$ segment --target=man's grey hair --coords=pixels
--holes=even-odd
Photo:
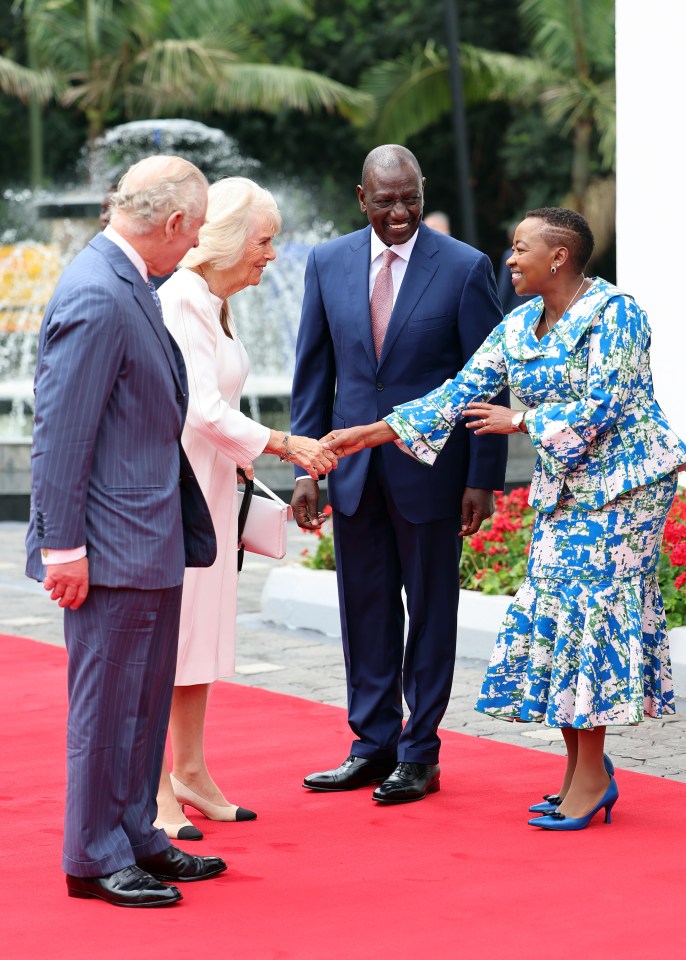
[[[208,185],[205,176],[195,165],[177,156],[155,155],[144,159],[133,165],[122,177],[110,204],[114,228],[119,215],[125,216],[130,231],[139,234],[144,234],[163,224],[174,212],[179,211],[188,219],[195,219],[203,215],[206,202]]]

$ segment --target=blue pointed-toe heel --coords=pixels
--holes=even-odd
[[[570,818],[556,810],[550,814],[530,819],[529,824],[544,829],[556,831],[571,831],[585,829],[599,810],[605,808],[605,823],[611,823],[611,811],[618,798],[618,790],[615,778],[611,777],[607,790],[596,806],[585,816],[578,818]]]
[[[541,814],[545,815],[554,812],[561,803],[563,798],[558,795],[544,795],[544,802],[533,805],[529,807],[529,812]],[[613,778],[615,769],[611,759],[606,753],[603,755],[604,767],[609,776]]]
[[[543,814],[548,814],[554,812],[561,803],[563,798],[558,795],[544,795],[544,801],[529,807],[529,812]]]

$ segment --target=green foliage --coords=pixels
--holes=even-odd
[[[251,28],[271,12],[302,16],[308,9],[304,0],[140,0],[114,3],[110,0],[32,0],[26,7],[30,42],[39,64],[49,65],[66,85],[60,101],[66,106],[74,106],[88,117],[90,139],[104,132],[105,126],[123,118],[168,116],[188,110],[234,112],[249,108],[270,112],[288,106],[299,111],[340,110],[350,118],[367,115],[370,99],[329,77],[295,67],[269,62]],[[3,75],[0,61],[0,84]]]
[[[301,551],[303,565],[313,570],[335,570],[336,566],[334,549],[333,532],[323,527],[310,533],[318,539],[313,554],[306,548]],[[331,508],[328,504],[323,510],[327,517],[331,517]]]
[[[475,590],[491,595],[514,595],[525,577],[534,512],[527,504],[528,488],[516,488],[510,494],[496,494],[496,510],[492,517],[485,521],[478,532],[463,541],[460,571],[461,588]]]
[[[268,17],[258,29],[270,61],[294,63],[331,75],[354,87],[365,72],[377,62],[404,56],[416,46],[422,49],[428,41],[438,46],[444,43],[443,5],[422,0],[347,0],[312,0],[313,20]],[[384,138],[366,129],[353,130],[342,117],[317,114],[307,117],[285,110],[272,116],[253,113],[234,117],[229,131],[249,154],[259,157],[269,178],[282,175],[304,179],[323,218],[333,220],[339,233],[359,228],[367,222],[359,210],[355,190],[365,153]],[[483,104],[471,108],[469,117],[472,170],[480,230],[480,244],[497,261],[505,243],[503,224],[510,221],[512,208],[517,207],[516,188],[505,184],[497,154],[509,115],[501,104]],[[456,226],[459,222],[454,153],[450,117],[446,114],[407,144],[418,156],[427,179],[426,207],[447,210]],[[459,0],[460,30],[465,41],[510,52],[523,52],[525,40],[518,31],[512,29],[511,16],[503,14],[502,0]]]
[[[297,178],[310,194],[312,210],[344,232],[365,225],[354,193],[365,153],[383,139],[396,139],[389,126],[382,133],[365,126],[351,128],[350,118],[364,114],[365,102],[349,92],[381,64],[419,64],[445,56],[444,4],[413,0],[285,0],[0,0],[0,56],[25,64],[24,21],[11,10],[30,12],[29,23],[41,45],[43,61],[58,70],[67,83],[65,105],[51,105],[43,111],[46,173],[63,182],[88,129],[92,138],[101,129],[132,119],[179,115],[220,127],[236,138],[244,155],[258,158],[265,181]],[[548,31],[525,27],[520,11],[523,0],[504,8],[502,0],[460,0],[456,5],[464,57],[471,174],[481,247],[497,262],[505,244],[505,227],[531,206],[560,203],[569,187],[574,137],[562,132],[568,112],[552,123],[541,101],[524,108],[514,99],[525,92],[530,105],[536,73],[551,69],[548,60],[533,57],[533,44],[553,43]],[[416,152],[427,180],[426,206],[448,211],[457,233],[460,221],[448,87],[440,88],[436,67],[403,117],[408,146]],[[589,0],[530,0],[546,21],[555,5],[581,9],[584,17],[594,14],[592,30],[583,27],[588,59],[606,80],[595,80],[594,123],[596,130],[588,151],[590,175],[599,173],[603,156],[612,155],[614,102],[607,38],[614,29],[611,0],[598,0],[596,14]],[[19,100],[0,95],[0,181],[25,182],[28,173],[25,113]],[[400,80],[390,90],[398,98]]]
[[[606,176],[613,172],[615,155],[614,0],[520,0],[511,12],[531,44],[525,54],[491,49],[479,37],[479,46],[464,41],[459,48],[466,104],[500,101],[513,108],[512,116],[519,121],[518,138],[526,131],[526,158],[512,170],[517,151],[509,150],[510,174],[522,185],[530,173],[529,165],[553,137],[565,148],[553,150],[564,158],[563,170],[566,176],[562,189],[551,190],[550,175],[544,175],[538,188],[550,203],[567,203],[591,216],[599,250],[606,249],[611,240],[609,222],[614,216],[614,190],[596,191],[593,179],[598,172]],[[373,95],[378,105],[374,128],[379,140],[403,142],[426,131],[452,108],[448,50],[430,41],[422,47],[418,43],[398,57],[376,63],[361,77],[360,88]],[[524,206],[532,206],[523,190]]]

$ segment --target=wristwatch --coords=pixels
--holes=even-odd
[[[525,411],[520,410],[515,413],[512,418],[512,426],[514,430],[521,432],[527,432],[526,427],[524,423],[524,415]]]

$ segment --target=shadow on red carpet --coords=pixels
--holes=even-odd
[[[343,710],[233,684],[217,684],[212,695],[206,739],[212,768],[231,800],[258,811],[258,821],[224,825],[191,816],[206,834],[203,842],[178,844],[190,852],[221,855],[229,862],[229,872],[212,881],[180,885],[185,899],[177,907],[126,911],[101,902],[68,899],[60,864],[65,770],[66,658],[64,650],[22,638],[0,637],[0,679],[4,724],[2,799],[3,857],[0,928],[3,960],[164,960],[410,960],[436,958],[495,960],[573,960],[634,960],[664,949],[678,956],[686,939],[683,900],[686,853],[686,785],[618,770],[620,797],[608,827],[600,814],[587,830],[573,834],[549,834],[526,825],[528,804],[559,785],[564,761],[549,754],[443,731],[441,791],[420,803],[384,808],[371,802],[371,788],[338,795],[313,794],[300,788],[303,774],[334,765],[344,757],[351,738]]]

